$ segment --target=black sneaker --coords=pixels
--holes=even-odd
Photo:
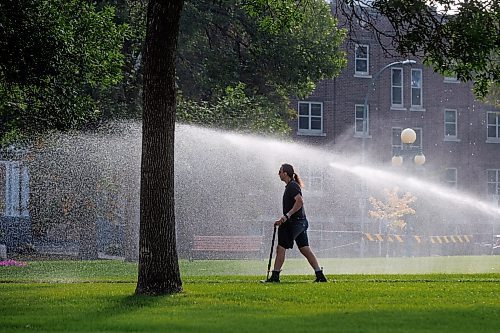
[[[315,274],[316,274],[316,278],[314,282],[327,282],[327,279],[323,273],[323,272],[321,269],[320,271],[316,271]]]
[[[267,283],[279,283],[280,281],[279,274],[281,273],[278,271],[272,271],[272,273],[271,277],[264,281]]]

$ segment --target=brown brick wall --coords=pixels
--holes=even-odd
[[[486,110],[499,110],[476,101],[471,91],[472,85],[468,83],[447,83],[441,75],[433,72],[432,68],[425,67],[418,58],[411,57],[419,62],[411,67],[422,69],[423,92],[423,111],[410,111],[410,67],[403,67],[404,103],[406,110],[400,111],[390,110],[391,88],[391,69],[385,70],[376,82],[369,98],[370,122],[370,132],[371,138],[367,140],[367,149],[371,156],[375,156],[378,163],[390,163],[391,155],[391,127],[420,127],[423,131],[423,151],[427,159],[425,167],[426,173],[436,180],[443,176],[446,168],[457,168],[458,176],[458,188],[486,196],[486,169],[500,169],[500,144],[486,143]],[[306,100],[324,102],[324,137],[297,136],[297,121],[292,121],[293,135],[297,140],[324,145],[345,145],[346,149],[361,148],[361,139],[354,137],[354,104],[363,104],[367,90],[372,80],[368,78],[354,77],[354,47],[352,42],[346,42],[344,46],[348,54],[348,66],[337,78],[317,83],[316,89]],[[405,58],[389,58],[385,56],[375,40],[371,39],[368,33],[359,35],[360,43],[370,45],[370,74],[373,75],[386,65],[394,61],[404,60]],[[444,109],[457,109],[458,140],[453,142],[444,140]],[[297,109],[297,100],[293,100],[293,106]]]

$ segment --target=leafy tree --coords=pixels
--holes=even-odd
[[[220,1],[199,0],[185,2],[185,8],[182,16],[177,65],[178,84],[185,100],[208,102],[208,106],[216,105],[227,92],[226,87],[237,87],[241,82],[247,97],[268,105],[273,102],[276,116],[285,120],[289,120],[288,102],[291,95],[306,96],[314,89],[315,83],[323,79],[334,77],[345,64],[344,55],[339,49],[345,33],[338,29],[329,7],[323,0],[300,1],[296,2],[284,1],[238,1],[234,0]]]
[[[195,124],[203,126],[211,126],[248,132],[287,135],[290,129],[288,124],[276,110],[276,104],[271,102],[262,96],[247,96],[245,92],[245,85],[241,83],[234,88],[230,87],[226,88],[225,94],[217,99],[216,103],[210,104],[206,101],[196,102],[180,98],[177,107],[177,119],[182,122],[190,124]],[[286,110],[287,105],[281,107]]]
[[[99,9],[111,6],[116,9],[115,23],[119,25],[126,25],[128,28],[124,37],[122,52],[124,59],[122,70],[123,79],[117,84],[104,91],[100,96],[100,105],[103,112],[102,117],[104,120],[115,119],[140,119],[142,112],[142,58],[145,35],[146,9],[147,2],[140,0],[100,0],[94,1]]]
[[[397,188],[392,189],[385,189],[386,201],[384,202],[371,197],[370,196],[369,200],[373,208],[374,209],[369,211],[369,216],[381,220],[388,222],[388,229],[398,229],[402,230],[405,228],[406,224],[404,217],[408,215],[415,215],[415,210],[409,205],[416,201],[416,197],[409,192],[406,193],[400,197],[398,193],[399,189]]]
[[[136,294],[161,295],[179,292],[182,288],[182,282],[180,278],[175,233],[174,198],[174,137],[176,110],[175,75],[175,60],[181,12],[184,0],[150,0],[148,3],[144,60],[144,86],[143,131],[141,169],[139,270]],[[289,9],[280,13],[278,18],[265,18],[268,13],[263,15],[262,22],[277,20],[276,22],[288,22],[287,17],[292,23],[296,22],[293,9],[294,0],[282,0],[281,3],[290,3]],[[263,3],[262,0],[247,0],[248,10]],[[262,25],[272,27],[275,32],[281,25]],[[269,4],[279,4],[281,1],[268,1]]]
[[[175,59],[180,17],[183,4],[183,0],[150,0],[148,4],[144,58],[143,130],[141,168],[140,217],[139,270],[136,294],[160,295],[176,293],[182,290],[175,235],[174,192],[174,141],[176,100],[175,77]]]
[[[425,62],[433,66],[435,71],[448,76],[452,75],[463,81],[474,81],[475,91],[479,97],[484,97],[488,92],[489,87],[500,85],[500,62],[498,61],[500,53],[500,6],[498,1],[490,0],[470,0],[466,1],[446,0],[337,0],[334,7],[345,16],[352,25],[360,23],[366,28],[370,28],[386,51],[390,53],[394,50],[403,55],[411,55],[422,56]],[[381,24],[386,19],[390,28],[385,24]]]
[[[369,216],[376,219],[380,220],[381,223],[385,223],[385,231],[387,240],[391,234],[399,229],[400,233],[402,230],[409,231],[405,217],[411,215],[415,215],[415,210],[410,205],[416,201],[415,196],[409,192],[405,193],[401,197],[398,193],[399,189],[397,187],[392,189],[384,189],[386,197],[385,202],[372,197],[368,198],[373,208],[374,209],[369,211]],[[386,256],[389,256],[389,246],[390,242],[386,240]],[[407,243],[410,241],[408,238]]]
[[[228,126],[227,118],[237,120],[231,114],[242,113],[237,109],[222,108],[220,104],[223,99],[227,99],[227,89],[238,89],[243,86],[244,94],[234,94],[231,98],[235,108],[241,107],[250,101],[255,103],[260,120],[258,126],[250,125],[246,127],[259,132],[283,134],[282,126],[293,114],[289,108],[289,95],[305,95],[312,91],[315,82],[323,78],[332,77],[346,61],[338,49],[343,33],[338,29],[327,5],[321,0],[308,1],[293,3],[285,1],[241,1],[229,0],[217,2],[202,0],[185,2],[180,24],[180,32],[177,55],[177,84],[181,93],[180,108],[190,110],[189,119],[184,119],[182,111],[177,120],[197,123],[193,117],[210,125],[227,128],[241,128],[249,124],[250,114],[240,117],[241,125],[234,121]],[[104,118],[139,118],[142,112],[140,95],[142,90],[142,50],[144,42],[146,8],[143,1],[133,0],[95,0],[99,9],[109,5],[116,6],[116,23],[131,26],[126,35],[123,51],[125,62],[122,82],[100,95]],[[196,109],[203,117],[192,115]],[[237,96],[245,99],[235,104]],[[286,11],[290,14],[285,18],[281,15]],[[224,118],[221,113],[228,111]]]
[[[300,1],[293,4],[287,1],[265,1],[265,8],[260,6],[261,1],[229,1],[215,2],[204,0],[200,1],[187,1],[182,19],[178,66],[179,84],[180,88],[186,96],[197,96],[209,101],[211,96],[224,91],[227,86],[235,86],[242,81],[251,92],[271,97],[284,94],[305,95],[311,92],[316,82],[336,75],[345,63],[343,55],[339,50],[344,34],[337,28],[336,23],[324,1]],[[281,12],[287,10],[294,13],[282,21],[278,20]],[[278,18],[267,14],[277,7],[278,13],[270,12]],[[194,83],[194,89],[186,86]]]
[[[491,105],[495,107],[500,108],[500,84],[491,84],[487,93],[484,97],[480,97],[480,100],[485,103],[489,105]]]
[[[0,138],[9,132],[12,138],[21,133],[27,134],[48,129],[58,129],[63,130],[85,124],[90,120],[96,120],[102,112],[99,107],[99,94],[121,80],[121,68],[124,60],[121,50],[126,27],[113,22],[115,13],[113,7],[105,7],[101,10],[96,10],[95,6],[83,0],[35,0],[17,1],[7,0],[0,2],[0,120]]]

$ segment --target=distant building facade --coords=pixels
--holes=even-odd
[[[421,59],[414,57],[415,65],[400,64],[407,58],[399,57],[387,57],[370,31],[358,26],[357,31],[350,31],[350,36],[343,46],[348,58],[348,65],[336,79],[319,82],[313,93],[305,99],[295,99],[292,106],[297,110],[297,119],[291,122],[292,134],[295,140],[339,151],[343,149],[346,155],[350,154],[361,162],[361,152],[364,140],[366,154],[369,158],[369,163],[379,166],[390,166],[392,156],[400,154],[403,147],[400,136],[402,130],[409,127],[415,130],[417,137],[411,148],[422,153],[427,157],[424,167],[417,171],[430,181],[472,194],[493,205],[500,206],[500,109],[477,101],[472,93],[472,83],[463,83],[452,77],[443,77],[421,63]],[[359,230],[360,214],[367,212],[356,208],[346,212],[337,213],[336,229]],[[322,175],[305,174],[306,179],[322,179]],[[363,112],[365,99],[368,94],[367,113]],[[339,17],[340,22],[346,19]]]
[[[304,100],[294,100],[294,106],[297,110],[297,119],[290,123],[294,139],[321,145],[334,145],[339,141],[349,141],[360,148],[364,136],[366,140],[366,149],[379,164],[390,163],[392,157],[400,151],[402,146],[399,135],[402,129],[409,127],[416,131],[417,139],[413,145],[426,155],[426,168],[439,175],[440,181],[458,189],[473,192],[489,200],[498,200],[500,193],[500,109],[477,101],[474,97],[471,83],[463,83],[452,77],[444,77],[436,73],[416,58],[417,63],[413,65],[395,65],[386,69],[373,84],[373,76],[381,69],[390,63],[405,60],[405,58],[388,58],[370,32],[357,31],[357,40],[346,42],[344,46],[348,59],[348,66],[336,79],[319,82],[314,92]],[[369,96],[364,129],[364,100],[370,88]]]

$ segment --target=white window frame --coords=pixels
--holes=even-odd
[[[486,179],[487,185],[486,189],[489,196],[497,197],[500,196],[500,169],[487,169],[486,172]],[[491,172],[495,173],[495,178],[492,182],[491,180],[490,182],[489,175]],[[490,187],[494,187],[496,189],[491,194]]]
[[[446,83],[460,83],[460,82],[456,76],[444,76],[443,82]]]
[[[457,187],[458,177],[458,173],[457,168],[446,168],[445,171],[445,183],[446,183],[451,187],[456,189]],[[453,173],[454,179],[450,180],[447,176],[448,176],[448,171],[453,171]]]
[[[363,114],[364,117],[365,113],[363,111],[364,107],[364,104],[355,104],[354,116],[355,120],[354,129],[354,133],[355,137],[369,137],[369,119],[370,121],[369,112],[369,105],[367,105],[366,116],[366,124],[365,122],[366,127],[364,129],[363,126],[363,117],[360,118],[357,116],[358,110],[359,108]],[[359,123],[361,122],[362,131],[358,131],[358,123]]]
[[[444,139],[446,141],[459,141],[458,138],[458,111],[455,109],[444,109],[444,129],[443,127]],[[447,132],[447,125],[453,125],[454,129],[455,135],[448,135]],[[454,122],[447,121],[447,119],[446,114],[450,112],[454,113]]]
[[[411,69],[410,73],[411,91],[411,105],[410,110],[417,111],[423,111],[423,73],[422,69],[417,69],[413,68],[415,69]],[[413,104],[414,90],[420,90],[420,103],[418,104]],[[413,77],[413,73],[419,73],[420,77],[420,81],[418,86],[414,85]]]
[[[298,113],[297,128],[298,130],[296,134],[301,135],[324,136],[323,130],[324,126],[323,121],[324,123],[324,111],[322,102],[308,101],[298,101]],[[320,105],[321,111],[321,116],[313,116],[311,113],[312,104],[316,104]],[[311,129],[311,120],[314,118],[320,118],[320,125],[321,123],[320,129]],[[306,116],[300,114],[300,108],[301,104],[308,104],[308,115]],[[300,128],[300,122],[301,118],[308,118],[308,129]]]
[[[486,129],[487,143],[500,143],[500,112],[496,111],[487,111],[486,114]],[[490,137],[489,134],[490,127],[495,127],[496,129],[496,136],[494,137]],[[490,114],[496,114],[496,116],[495,123],[491,123],[489,122]]]
[[[423,149],[423,129],[420,127],[413,127],[412,129],[416,132],[416,136],[417,138],[413,144],[412,143],[411,148],[414,148]],[[416,145],[416,141],[417,142],[420,141],[420,144]]]
[[[29,217],[29,175],[27,166],[18,161],[0,161],[0,164],[4,166],[5,173],[4,177],[5,181],[4,184],[0,184],[0,189],[4,189],[0,194],[3,198],[3,206],[0,212],[0,216],[13,217]]]
[[[396,109],[400,109],[404,108],[404,81],[403,68],[401,67],[394,67],[392,68],[391,69],[391,108]],[[401,103],[399,104],[394,103],[394,90],[395,88],[399,88],[401,92]],[[394,83],[394,74],[395,70],[400,72],[401,85],[395,86]]]
[[[355,44],[354,60],[355,74],[355,75],[362,76],[369,76],[370,64],[370,49],[369,45],[365,44]],[[365,61],[366,63],[366,71],[364,71],[358,70],[357,66],[358,60],[361,61]],[[366,49],[366,57],[364,58],[358,57],[358,51],[357,53],[359,47],[365,47]]]
[[[325,174],[324,170],[316,164],[306,164],[301,170],[300,174],[304,183],[304,187],[303,191],[310,195],[316,196],[320,195],[324,192],[324,188]]]
[[[401,138],[400,136],[403,129],[402,127],[392,127],[391,130],[391,152],[392,156],[394,156],[401,155],[402,149],[402,143]],[[394,142],[394,131],[398,131],[400,133],[396,136],[399,138],[399,142]]]

